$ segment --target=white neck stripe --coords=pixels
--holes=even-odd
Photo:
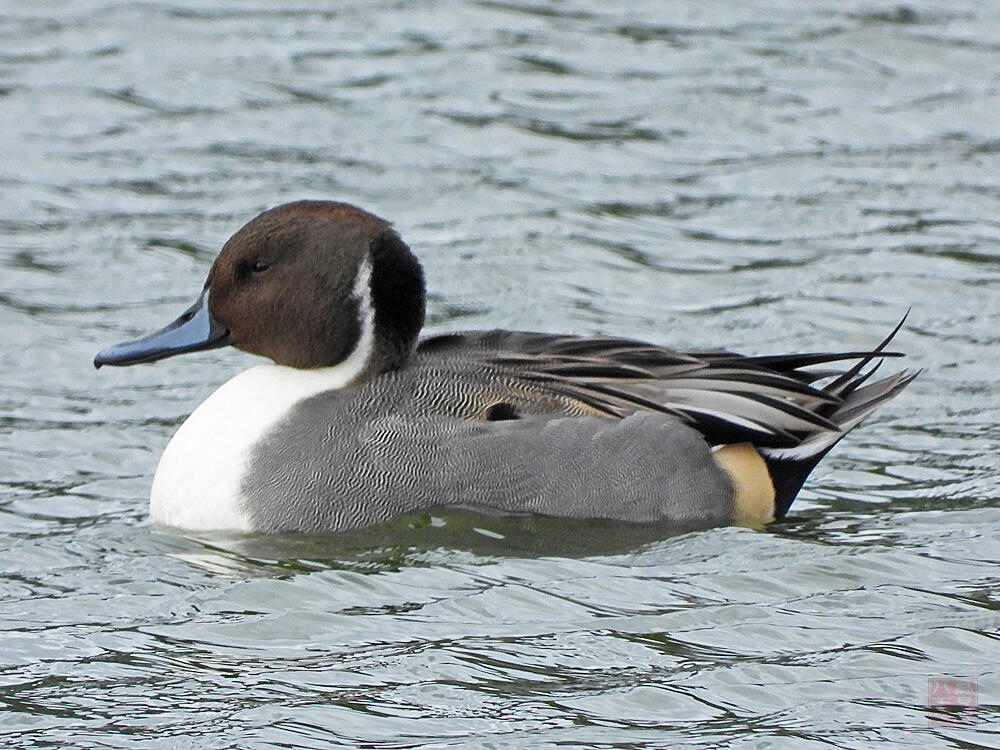
[[[374,323],[374,311],[372,303],[371,286],[372,264],[370,255],[366,254],[359,267],[352,294],[358,304],[360,332],[357,344],[349,356],[341,362],[329,369],[336,372],[345,385],[349,385],[361,375],[369,365],[374,349],[375,338]]]

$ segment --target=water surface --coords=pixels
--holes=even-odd
[[[1000,459],[1000,335],[1000,10],[994,3],[742,2],[365,2],[339,3],[0,1],[0,317],[0,743],[11,747],[454,748],[872,747],[996,747],[1000,742]],[[391,219],[426,264],[431,331],[494,326],[635,336],[680,347],[726,346],[753,354],[873,345],[912,306],[897,343],[924,375],[835,450],[814,474],[788,519],[764,529],[728,528],[694,532],[533,519],[423,516],[370,532],[326,538],[189,538],[148,523],[148,481],[168,437],[203,397],[254,360],[234,351],[211,352],[130,369],[95,372],[89,363],[96,349],[166,323],[193,300],[222,241],[261,209],[300,197],[348,199]],[[976,680],[977,713],[928,710],[929,693],[948,679]]]

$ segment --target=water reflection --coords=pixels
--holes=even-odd
[[[196,534],[162,528],[160,533],[186,540],[184,551],[178,553],[179,557],[213,572],[240,573],[247,575],[280,574],[325,568],[377,573],[406,566],[425,565],[440,551],[461,552],[465,558],[485,561],[503,558],[565,557],[578,558],[624,554],[650,544],[696,530],[665,524],[634,524],[597,520],[561,519],[537,516],[487,516],[450,509],[439,509],[428,513],[402,517],[379,527],[322,535],[258,535]]]

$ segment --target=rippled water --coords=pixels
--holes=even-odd
[[[995,3],[723,2],[355,2],[4,2],[0,3],[0,313],[4,325],[0,350],[0,744],[11,747],[460,748],[869,747],[888,739],[903,748],[1000,746],[1000,426],[1000,127],[1000,8]],[[146,521],[150,473],[171,432],[214,387],[253,360],[232,350],[96,373],[89,362],[97,348],[167,322],[192,300],[220,243],[260,209],[300,196],[351,200],[393,219],[427,266],[432,330],[486,326],[627,334],[679,346],[724,346],[757,353],[872,345],[912,306],[897,343],[925,373],[821,464],[787,520],[764,529],[726,528],[695,533],[542,519],[418,518],[383,529],[326,539],[185,538]],[[965,679],[979,710],[929,709],[952,679]]]

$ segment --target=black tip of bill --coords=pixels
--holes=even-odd
[[[104,365],[122,366],[156,361],[182,353],[216,348],[232,344],[229,331],[212,318],[208,305],[208,289],[205,289],[197,301],[174,321],[162,329],[143,337],[111,346],[99,352],[94,359],[94,365],[97,369]]]

